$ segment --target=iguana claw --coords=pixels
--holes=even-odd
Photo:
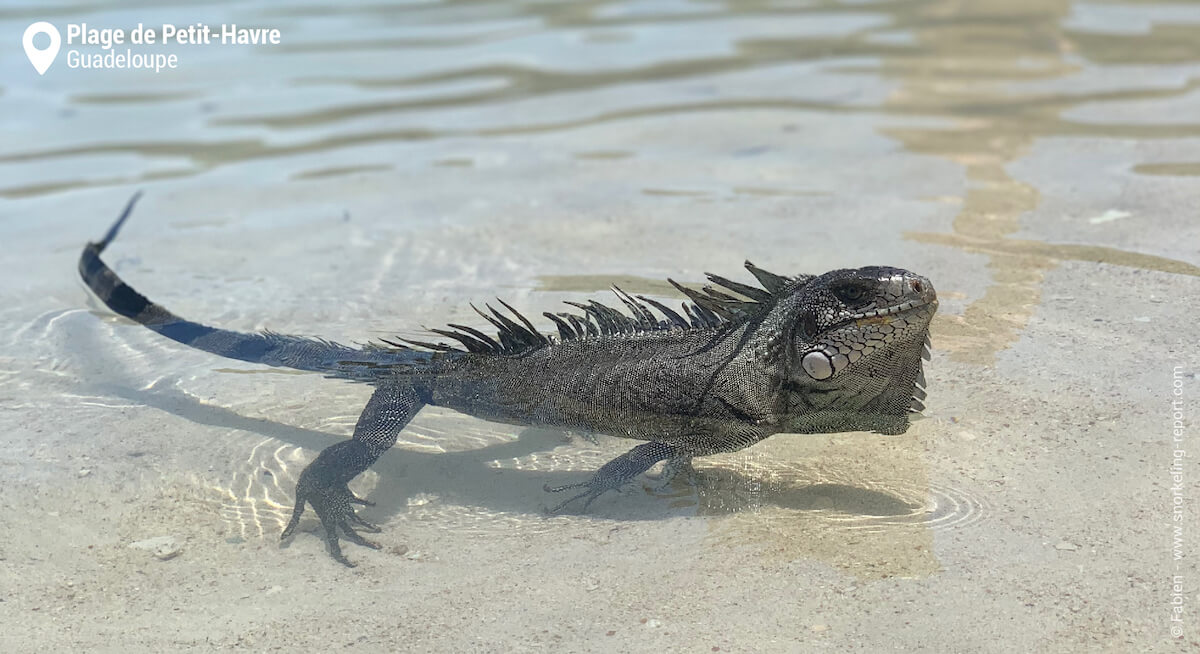
[[[609,490],[620,490],[617,486],[611,485],[602,480],[598,483],[595,475],[590,481],[553,487],[548,484],[544,485],[544,491],[556,493],[574,488],[587,488],[588,490],[568,498],[554,507],[546,510],[546,514],[555,514],[569,504],[581,498],[587,498],[582,507],[580,512],[586,512],[591,503],[598,497]]]
[[[296,501],[291,519],[280,535],[281,541],[291,537],[299,523],[307,504],[311,504],[322,524],[328,549],[333,558],[347,567],[356,567],[341,551],[338,534],[339,528],[346,539],[358,545],[378,549],[380,545],[364,538],[356,531],[355,527],[373,533],[381,533],[381,528],[359,517],[351,505],[356,504],[374,506],[373,502],[357,497],[350,491],[346,482],[339,479],[343,467],[334,463],[351,452],[342,451],[355,448],[354,441],[343,441],[325,451],[311,464],[302,471],[296,489]]]

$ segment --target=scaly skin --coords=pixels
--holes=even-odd
[[[582,511],[607,490],[617,489],[663,460],[666,481],[678,471],[689,471],[692,457],[742,449],[776,433],[822,433],[863,430],[895,435],[905,431],[924,394],[921,358],[928,353],[928,327],[938,303],[930,281],[906,270],[878,266],[785,278],[746,264],[764,289],[708,275],[722,290],[709,286],[703,292],[677,287],[692,299],[679,313],[651,299],[616,291],[628,314],[595,302],[575,305],[583,314],[545,314],[558,327],[558,336],[544,336],[516,311],[479,313],[497,329],[495,338],[467,325],[432,331],[459,343],[386,343],[354,348],[322,340],[271,333],[249,334],[213,328],[181,318],[148,300],[121,280],[100,258],[132,210],[136,195],[102,241],[86,245],[78,264],[83,281],[112,310],[182,344],[229,358],[320,373],[376,387],[349,440],[330,445],[300,474],[293,516],[280,538],[290,538],[309,504],[321,520],[330,554],[346,566],[354,565],[342,554],[338,534],[359,545],[378,548],[356,530],[380,531],[356,515],[352,505],[369,503],[351,494],[347,484],[393,446],[402,428],[426,405],[442,406],[488,420],[512,424],[551,426],[647,441],[603,466],[589,480],[546,490],[581,489],[550,512],[582,499]]]

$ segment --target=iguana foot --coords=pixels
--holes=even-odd
[[[328,549],[333,558],[347,567],[356,567],[342,553],[338,536],[339,528],[346,539],[358,545],[378,549],[380,545],[364,538],[356,531],[355,527],[377,534],[382,529],[357,515],[351,504],[373,506],[373,503],[354,495],[348,488],[347,481],[359,473],[353,472],[362,462],[365,448],[354,441],[343,441],[327,448],[301,473],[296,489],[296,502],[291,519],[281,534],[281,540],[287,540],[294,532],[307,505],[311,504],[322,524]]]
[[[602,466],[588,481],[554,487],[545,484],[544,490],[548,492],[559,492],[575,488],[587,489],[546,511],[551,514],[557,513],[567,505],[579,499],[586,498],[581,509],[584,513],[595,499],[609,490],[616,490],[663,459],[686,458],[674,447],[666,443],[650,442],[638,446]]]
[[[586,488],[586,490],[565,500],[554,507],[546,510],[547,514],[555,514],[569,504],[581,498],[586,498],[580,512],[586,512],[591,503],[598,497],[609,490],[619,490],[620,483],[612,483],[612,481],[598,478],[599,474],[594,476],[586,482],[557,486],[553,487],[548,484],[544,485],[544,491],[556,493],[574,488]]]

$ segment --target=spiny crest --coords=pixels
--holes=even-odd
[[[495,338],[475,328],[458,324],[449,324],[447,329],[428,329],[433,333],[455,340],[460,346],[407,339],[383,340],[388,346],[409,350],[405,343],[435,351],[504,354],[516,354],[554,343],[618,335],[628,335],[648,332],[710,328],[740,321],[771,307],[794,284],[807,282],[812,276],[789,277],[767,272],[746,260],[745,267],[764,288],[750,286],[706,272],[709,281],[742,297],[736,297],[709,285],[698,291],[684,287],[673,280],[667,281],[693,301],[682,303],[682,314],[653,299],[640,295],[634,297],[613,285],[613,291],[629,311],[629,315],[597,301],[564,303],[582,310],[582,314],[567,312],[542,314],[557,326],[557,337],[541,334],[527,318],[502,300],[497,300],[513,317],[505,315],[486,303],[487,313],[472,305],[472,309],[498,330]],[[651,308],[661,314],[661,319]]]
[[[923,362],[931,360],[931,339],[927,332],[922,345],[920,359],[922,360],[917,361],[917,374],[914,385],[911,401],[909,407],[909,413],[918,414],[925,409],[924,401],[927,396],[925,388],[926,384],[923,368]]]

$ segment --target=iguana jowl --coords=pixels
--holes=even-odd
[[[647,441],[601,467],[588,481],[546,490],[582,489],[551,511],[583,498],[584,510],[596,498],[665,460],[664,483],[698,456],[742,449],[776,433],[824,433],[859,430],[903,434],[925,395],[921,360],[928,357],[928,327],[938,303],[930,281],[905,270],[881,266],[836,270],[820,275],[780,276],[745,263],[762,288],[708,274],[711,285],[700,291],[674,285],[692,300],[677,311],[653,299],[614,290],[628,313],[597,302],[569,303],[578,311],[544,315],[558,327],[556,336],[544,335],[509,305],[478,313],[498,331],[495,337],[465,324],[430,330],[456,344],[399,341],[351,347],[324,340],[273,333],[241,333],[202,325],[176,316],[129,287],[100,258],[132,210],[137,195],[102,240],[85,246],[78,267],[84,282],[111,310],[177,342],[211,353],[248,362],[319,372],[331,377],[371,384],[376,388],[357,422],[352,438],[327,447],[299,476],[294,513],[281,538],[290,537],[309,503],[321,519],[331,556],[351,566],[340,549],[338,531],[358,545],[378,548],[355,530],[380,531],[357,515],[351,505],[368,503],[354,496],[346,485],[396,443],[398,434],[424,405],[442,406],[495,422],[559,427]]]

